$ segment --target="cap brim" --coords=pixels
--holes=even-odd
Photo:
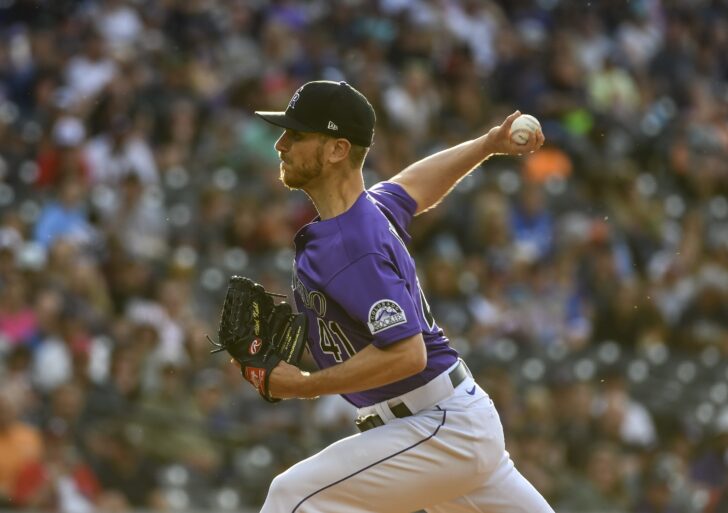
[[[315,130],[301,122],[292,118],[284,112],[275,112],[255,111],[255,115],[256,115],[267,122],[280,127],[303,132],[314,132]]]

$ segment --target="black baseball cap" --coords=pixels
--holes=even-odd
[[[284,112],[266,112],[256,111],[255,114],[273,125],[303,132],[318,132],[347,139],[353,144],[368,147],[372,144],[376,119],[374,109],[364,95],[344,81],[312,81],[305,84],[295,92]]]

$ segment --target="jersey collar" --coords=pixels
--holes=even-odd
[[[367,191],[363,191],[349,209],[335,217],[323,220],[318,215],[309,223],[303,226],[296,234],[294,239],[297,246],[316,239],[327,237],[340,231],[345,229],[349,226],[355,226],[359,223],[355,222],[364,206],[370,200]]]

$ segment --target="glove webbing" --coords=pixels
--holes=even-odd
[[[235,294],[235,301],[229,302],[225,302],[221,317],[224,322],[220,325],[220,331],[228,334],[227,340],[236,340],[235,347],[242,347],[243,343],[238,343],[243,336],[239,332],[238,326],[249,326],[253,324],[252,328],[256,337],[261,337],[261,323],[268,321],[260,318],[261,312],[258,312],[258,319],[253,322],[251,310],[241,308],[241,305],[245,298],[243,294]],[[225,344],[215,341],[208,335],[206,335],[207,340],[215,347],[209,352],[213,354],[224,351],[229,351],[229,347]],[[285,298],[285,295],[262,290],[265,294],[271,298],[276,297]],[[245,319],[241,318],[244,309],[246,314]],[[272,344],[269,344],[269,350],[273,349]],[[271,305],[270,309],[272,313],[274,307]],[[232,313],[228,311],[228,307],[232,309]]]

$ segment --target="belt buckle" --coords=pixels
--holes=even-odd
[[[368,430],[379,426],[384,425],[384,423],[379,415],[375,414],[371,414],[364,417],[357,418],[355,421],[356,426],[361,433]]]

